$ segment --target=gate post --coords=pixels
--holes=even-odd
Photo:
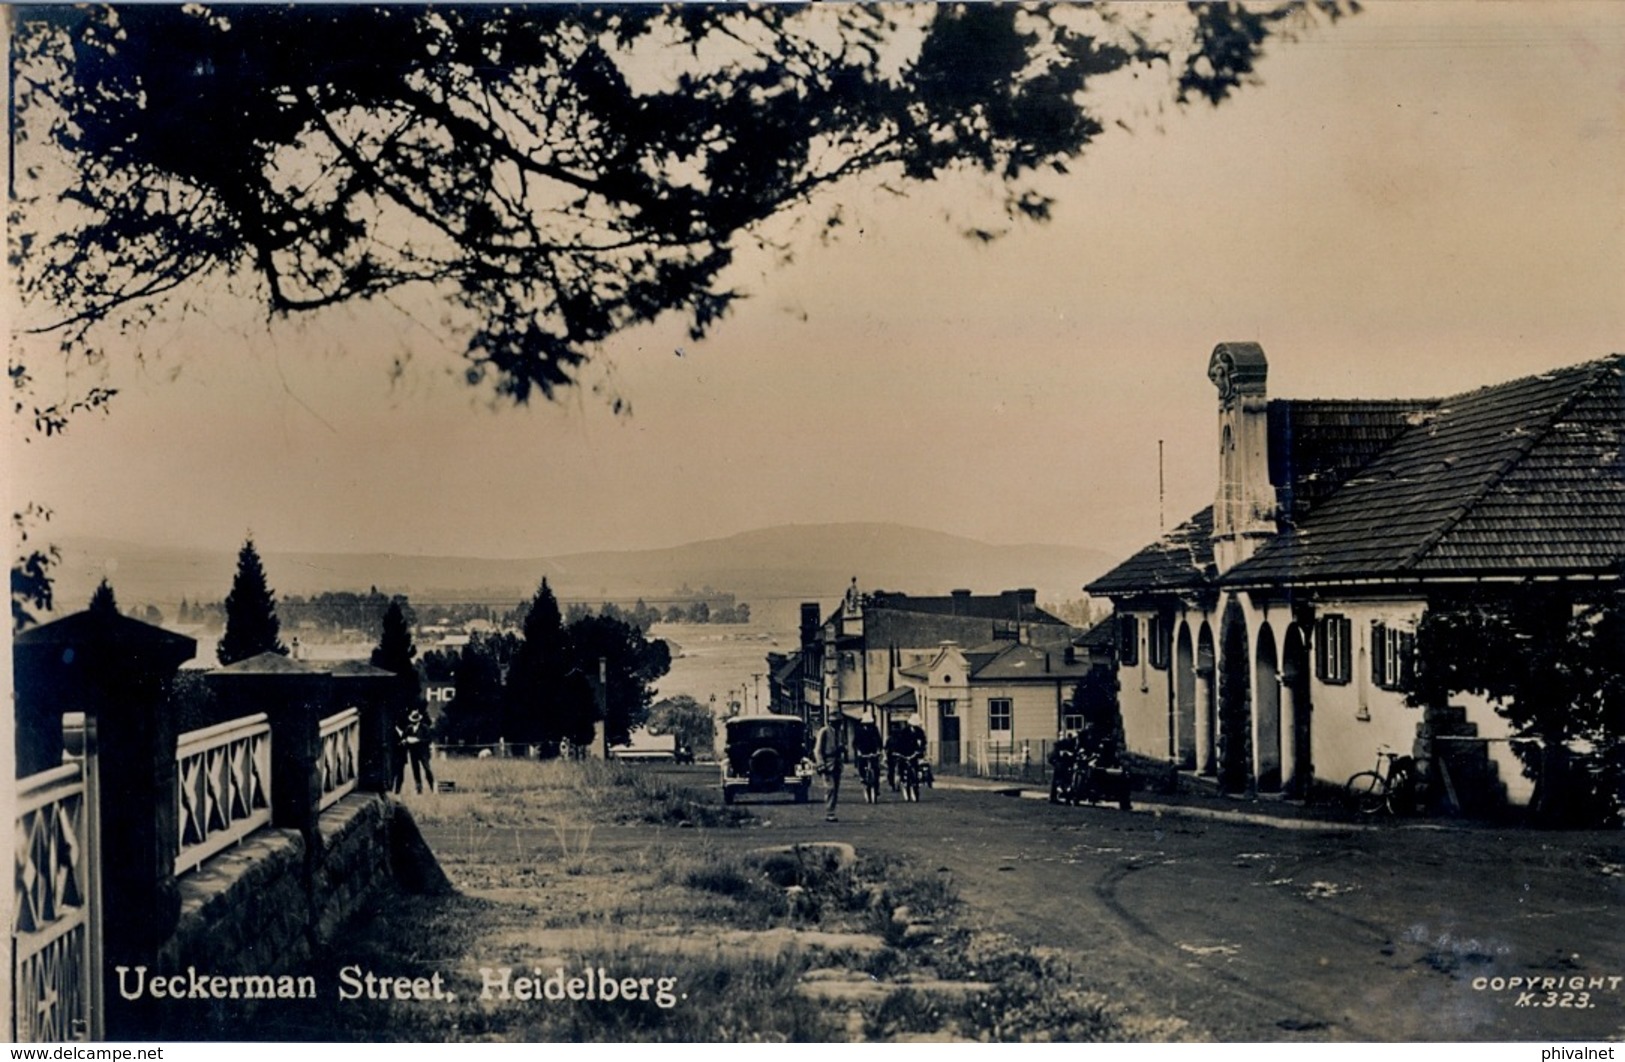
[[[68,708],[78,708],[94,723],[99,750],[100,875],[117,886],[100,891],[105,962],[101,970],[107,1029],[115,1039],[143,1038],[154,1017],[150,1001],[124,1002],[112,988],[116,967],[148,964],[179,923],[180,899],[173,868],[179,845],[175,723],[165,704],[166,688],[181,664],[195,656],[196,641],[109,611],[88,610],[20,633],[13,642],[18,725],[35,728],[35,734],[18,736],[19,751],[28,742],[36,755],[48,744],[38,731],[51,719],[59,761],[62,749],[61,717]]]
[[[106,1040],[105,985],[102,973],[105,969],[104,925],[105,913],[101,872],[103,864],[101,833],[99,762],[96,719],[81,713],[69,713],[64,718],[62,729],[65,753],[81,760],[84,791],[83,857],[85,864],[87,930],[85,951],[88,1027],[85,1031],[89,1041]]]
[[[310,664],[268,651],[208,673],[206,680],[218,695],[229,718],[266,712],[271,728],[272,826],[298,830],[310,845],[317,838],[316,821],[321,791],[318,763],[320,748],[319,726],[333,699],[333,676]]]
[[[360,711],[360,761],[358,765],[358,790],[379,793],[389,792],[393,783],[393,747],[391,729],[397,711],[403,719],[410,706],[405,699],[406,687],[401,675],[358,661],[345,661],[330,668],[334,683],[334,711],[353,706]]]

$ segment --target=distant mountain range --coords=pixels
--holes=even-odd
[[[551,557],[502,560],[372,553],[263,553],[269,581],[279,596],[310,596],[326,591],[377,589],[422,600],[478,600],[508,606],[529,598],[545,575],[561,600],[630,600],[665,596],[683,586],[732,592],[745,603],[787,599],[828,600],[839,596],[854,576],[865,591],[879,588],[928,595],[963,587],[982,594],[1024,587],[1036,588],[1042,601],[1081,597],[1081,586],[1121,558],[1102,550],[1041,544],[994,545],[952,535],[884,522],[780,526],[656,550],[589,552]],[[229,592],[237,551],[144,545],[105,539],[67,538],[59,542],[63,560],[55,570],[59,612],[81,607],[105,575],[124,607],[154,604],[169,615],[181,598],[219,601]]]

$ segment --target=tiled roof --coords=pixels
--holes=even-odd
[[[1211,583],[1216,574],[1212,545],[1213,509],[1208,507],[1085,587],[1086,592],[1095,595],[1111,595],[1144,592],[1162,592],[1201,587]]]
[[[908,648],[929,648],[950,640],[962,645],[978,645],[993,639],[1004,628],[1012,628],[1014,620],[995,620],[984,617],[937,615],[887,608],[866,610],[864,618],[864,641],[869,649],[879,649],[889,646]],[[1036,628],[1048,625],[1029,620]]]
[[[1115,647],[1117,639],[1117,629],[1113,616],[1108,615],[1095,623],[1080,637],[1073,642],[1075,646],[1093,651],[1099,649],[1111,649]]]
[[[866,619],[882,612],[903,612],[917,614],[1064,625],[1064,621],[1036,606],[1032,591],[1008,590],[996,595],[980,595],[968,594],[941,596],[915,596],[904,593],[877,590],[867,597],[864,613]]]
[[[1320,502],[1331,495],[1417,421],[1418,416],[1438,405],[1437,400],[1275,400],[1268,402],[1269,480],[1276,489],[1280,510],[1299,522]]]
[[[1625,551],[1625,354],[1458,395],[1410,417],[1415,423],[1292,528],[1265,544],[1253,557],[1224,575],[1225,583],[1323,582],[1354,579],[1559,574],[1617,574]]]
[[[1082,677],[1090,671],[1088,661],[1067,663],[1064,653],[1049,653],[1027,644],[1005,643],[999,646],[982,647],[966,654],[971,663],[973,679],[980,682],[1022,680],[1057,680]],[[982,650],[994,649],[991,653]]]

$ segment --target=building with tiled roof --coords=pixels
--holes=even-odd
[[[934,758],[940,764],[959,764],[975,749],[991,742],[1008,744],[1018,709],[1022,727],[1051,740],[1061,722],[1060,704],[1053,691],[1062,687],[1065,700],[1085,668],[1074,644],[1084,633],[1037,606],[1035,590],[1019,589],[981,596],[962,589],[940,596],[920,596],[881,590],[860,593],[855,582],[843,599],[815,629],[803,605],[800,703],[809,721],[816,725],[833,712],[875,720],[886,733],[892,720],[913,715],[926,731]],[[945,684],[931,679],[931,668],[948,649],[966,659],[955,682]],[[977,670],[987,671],[988,682],[979,685],[966,681]]]
[[[1114,602],[1125,732],[1131,751],[1168,760],[1184,771],[1215,776],[1225,788],[1302,791],[1313,781],[1337,783],[1373,764],[1379,745],[1410,752],[1424,713],[1403,703],[1415,625],[1429,606],[1471,586],[1563,585],[1579,600],[1618,590],[1625,553],[1625,354],[1439,399],[1384,401],[1273,401],[1266,396],[1267,361],[1256,343],[1216,346],[1208,370],[1219,391],[1219,480],[1215,503],[1084,588]],[[1468,702],[1453,721],[1452,746],[1497,764],[1497,770],[1457,768],[1516,798],[1528,792],[1506,743],[1506,724],[1487,705]]]

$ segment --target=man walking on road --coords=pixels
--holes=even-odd
[[[844,755],[843,717],[837,709],[819,731],[815,740],[815,762],[818,772],[825,778],[826,794],[826,822],[835,822]]]

